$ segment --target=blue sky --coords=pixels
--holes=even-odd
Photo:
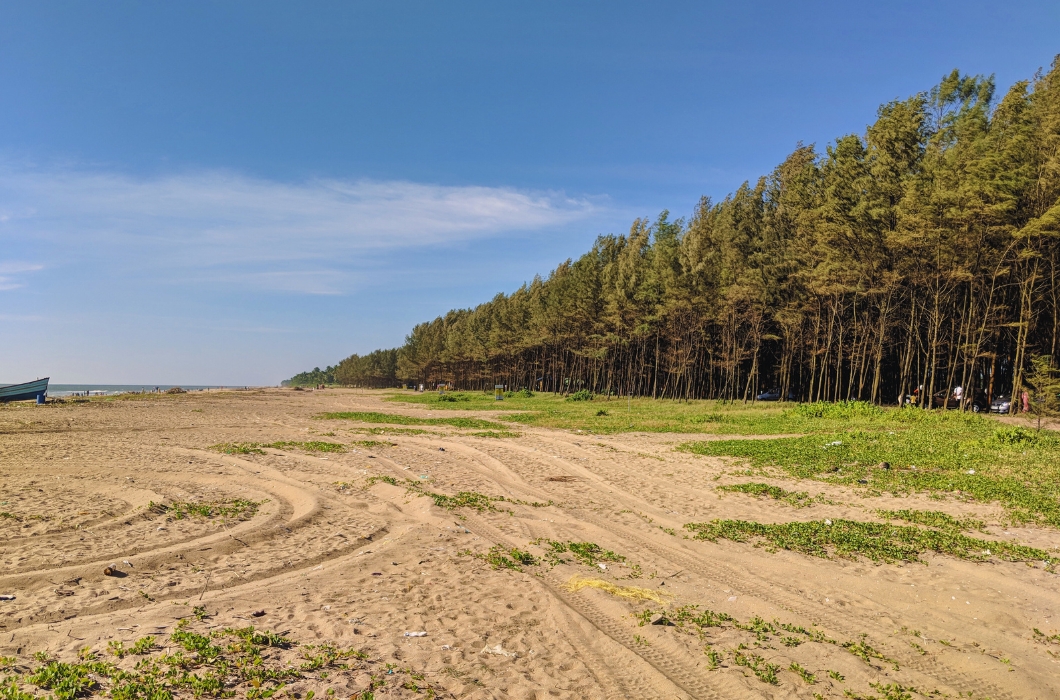
[[[1060,48],[1060,4],[1053,2],[531,2],[46,2],[0,2],[0,382],[50,375],[58,382],[273,384],[297,371],[336,362],[350,353],[397,345],[415,322],[489,299],[586,250],[598,233],[624,233],[636,216],[687,215],[701,195],[720,197],[771,169],[800,141],[822,145],[843,134],[863,131],[880,103],[928,89],[951,69],[995,75],[1001,90],[1049,65]]]

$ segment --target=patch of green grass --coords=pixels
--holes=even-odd
[[[265,647],[273,647],[285,649],[289,648],[294,645],[293,640],[271,631],[256,631],[252,625],[244,628],[225,628],[223,633],[237,637],[253,645]]]
[[[733,618],[727,614],[713,611],[708,609],[700,610],[698,605],[685,605],[672,609],[667,617],[678,627],[682,628],[687,624],[693,625],[700,630],[716,627],[721,627],[728,623],[734,623]]]
[[[296,448],[311,452],[334,452],[341,453],[347,450],[346,446],[342,444],[323,441],[280,441],[269,443],[261,446],[276,449]]]
[[[40,688],[52,691],[55,700],[70,700],[87,695],[99,684],[88,675],[91,669],[85,664],[72,664],[55,661],[51,661],[37,669],[27,677],[27,681]]]
[[[505,392],[505,401],[497,401],[492,391],[485,392],[449,392],[440,395],[436,392],[428,392],[413,394],[407,394],[399,392],[390,394],[385,397],[387,401],[422,405],[445,410],[496,410],[500,408],[509,408],[513,405],[522,405],[523,400],[535,397],[531,391],[528,395],[521,392]]]
[[[754,674],[760,681],[773,685],[779,685],[779,680],[776,674],[780,669],[779,665],[773,664],[764,659],[762,656],[751,653],[745,653],[738,649],[733,652],[734,662],[738,665],[750,668]]]
[[[360,440],[358,441],[354,441],[350,444],[366,448],[389,447],[393,447],[397,445],[395,443],[387,441],[371,440]]]
[[[110,697],[114,700],[172,700],[173,696],[170,690],[163,685],[158,679],[150,676],[143,677],[126,677],[116,678],[113,686],[110,691]]]
[[[322,419],[359,421],[369,423],[405,425],[445,425],[459,428],[480,429],[505,429],[504,425],[491,421],[473,418],[425,418],[374,412],[334,412],[323,414],[317,417]]]
[[[371,435],[434,435],[441,434],[434,431],[412,428],[403,428],[389,427],[385,428],[377,427],[363,428],[351,429],[350,432]]]
[[[963,518],[959,519],[939,511],[906,510],[886,510],[880,509],[875,512],[881,518],[905,521],[920,525],[941,529],[949,529],[961,531],[968,530],[982,530],[985,524],[980,520],[969,518]]]
[[[842,431],[854,425],[865,428],[881,428],[893,422],[898,409],[884,409],[860,402],[833,404],[792,405],[783,403],[749,404],[708,400],[676,401],[596,395],[593,401],[569,401],[559,394],[514,395],[502,402],[495,401],[492,394],[465,393],[459,402],[439,401],[436,394],[412,394],[392,391],[385,396],[387,401],[429,406],[441,410],[519,411],[501,416],[502,420],[530,425],[606,434],[629,431],[670,432],[758,435]]]
[[[852,641],[843,643],[841,646],[849,652],[866,662],[867,664],[872,665],[872,660],[875,659],[889,663],[898,671],[898,666],[897,662],[889,658],[874,648],[865,641],[865,634],[861,638],[857,643]]]
[[[432,492],[420,491],[420,494],[430,497],[436,506],[449,510],[466,507],[471,508],[479,512],[493,511],[497,510],[493,503],[503,499],[491,497],[474,491],[462,491],[454,496]]]
[[[377,483],[386,483],[393,486],[398,486],[399,482],[395,477],[387,475],[375,475],[367,478],[366,481],[366,488],[369,488]]]
[[[323,441],[278,441],[270,443],[220,443],[209,448],[227,454],[266,454],[261,448],[282,449],[299,449],[309,452],[324,452],[339,453],[346,452],[348,448],[345,444]],[[369,447],[393,446],[394,443],[370,440],[355,441],[351,444]]]
[[[178,645],[188,652],[193,653],[195,662],[200,664],[209,663],[221,656],[225,650],[221,647],[213,644],[211,636],[200,634],[181,628],[172,633],[170,641]]]
[[[975,561],[984,561],[994,557],[1008,561],[1042,561],[1053,567],[1059,560],[1043,550],[1005,542],[993,542],[972,538],[955,531],[836,519],[836,520],[766,524],[737,520],[714,520],[708,523],[688,523],[684,528],[694,533],[695,539],[714,541],[725,539],[738,542],[752,541],[756,546],[765,545],[768,552],[783,549],[823,558],[838,557],[852,559],[864,557],[876,562],[920,562],[922,553],[933,552]]]
[[[898,670],[897,663],[869,644],[865,634],[859,640],[841,644],[817,629],[809,629],[775,619],[771,622],[757,616],[743,623],[726,614],[705,609],[701,610],[698,605],[682,605],[665,612],[666,623],[660,628],[694,632],[703,640],[711,636],[713,628],[726,628],[726,638],[731,639],[732,630],[740,630],[753,637],[753,644],[765,649],[773,649],[777,640],[790,647],[806,643],[828,644],[841,647],[871,666],[877,661],[886,662]],[[741,643],[731,651],[735,664],[749,669],[763,682],[779,684],[778,672],[780,667],[753,653],[749,653],[747,644]],[[817,683],[817,675],[793,662],[788,668],[809,684]],[[649,608],[631,615],[641,627],[650,623],[657,612]],[[710,669],[718,668],[723,658],[709,644],[703,651],[708,657]],[[828,671],[829,677],[840,682],[845,678],[836,671]]]
[[[471,436],[487,438],[517,438],[522,436],[521,433],[510,431],[483,431],[481,432],[476,432],[470,433]]]
[[[882,693],[882,700],[913,700],[913,692],[920,694],[915,688],[903,686],[896,683],[883,684],[878,682],[870,682],[870,687]]]
[[[271,631],[259,631],[251,627],[198,632],[192,631],[186,619],[170,637],[168,650],[159,648],[151,637],[142,639],[133,646],[142,655],[133,665],[128,661],[120,665],[97,661],[90,648],[81,649],[79,663],[66,663],[35,654],[39,665],[25,673],[9,676],[0,682],[0,700],[39,700],[43,697],[30,691],[33,686],[47,691],[53,700],[72,700],[89,697],[116,700],[171,700],[175,698],[238,697],[257,700],[273,697],[292,681],[321,681],[343,674],[330,682],[352,682],[355,676],[372,670],[368,656],[357,649],[342,649],[330,643],[304,645],[295,652],[296,642]],[[418,688],[433,697],[434,691],[421,675],[406,669],[388,666],[388,673],[398,684],[416,681]],[[381,687],[386,683],[373,677],[369,690]],[[120,642],[111,642],[110,648],[124,648]],[[304,694],[307,700],[316,693],[310,689]]]
[[[630,400],[598,395],[591,401],[567,401],[563,395],[515,392],[503,401],[496,401],[492,394],[464,394],[467,400],[457,402],[439,401],[436,394],[409,394],[395,392],[388,395],[385,400],[431,407],[438,410],[520,412],[501,416],[501,420],[535,426],[608,433],[636,430],[663,432],[757,432],[754,423],[767,416],[780,414],[782,410],[775,407],[722,404],[712,401],[677,402],[637,398]],[[702,420],[706,413],[723,415],[725,425]]]
[[[151,652],[156,646],[154,636],[147,636],[141,638],[134,643],[130,651],[133,655],[145,655]]]
[[[500,502],[537,507],[544,507],[554,504],[550,501],[546,503],[525,501],[518,499],[512,499],[501,496],[496,497],[472,491],[462,491],[454,495],[433,492],[425,489],[423,483],[412,479],[406,479],[402,484],[397,478],[387,475],[370,476],[366,481],[366,488],[380,482],[387,483],[394,486],[404,485],[409,493],[419,496],[423,496],[431,498],[436,506],[449,510],[454,510],[460,508],[471,508],[479,512],[495,512],[499,510],[494,504]]]
[[[226,501],[198,502],[179,501],[168,504],[157,504],[149,501],[148,508],[156,512],[166,514],[173,519],[180,520],[190,517],[207,518],[219,517],[228,520],[245,520],[254,516],[265,501],[254,501],[246,499],[234,499]]]
[[[805,682],[812,685],[816,683],[816,676],[796,662],[792,662],[789,667],[789,670],[795,673]]]
[[[792,492],[779,487],[761,483],[751,482],[717,487],[716,490],[728,492],[744,493],[756,496],[763,496],[778,500],[782,500],[797,508],[812,505],[813,499],[805,492]]]
[[[862,419],[876,419],[885,416],[885,409],[869,403],[860,401],[851,401],[829,402],[820,401],[813,403],[797,404],[785,412],[791,417],[807,419],[827,419],[848,421]]]
[[[1060,644],[1060,634],[1047,635],[1036,628],[1033,628],[1034,638],[1037,641],[1044,643],[1053,643]]]
[[[1013,447],[1022,448],[1037,445],[1042,435],[1040,432],[1035,431],[1019,426],[1003,426],[995,430],[988,442],[997,447]],[[1044,434],[1048,437],[1049,433]]]
[[[8,677],[0,681],[0,700],[38,700],[36,695],[21,690],[18,684],[18,679],[15,677]]]
[[[494,545],[487,553],[477,556],[491,565],[495,570],[506,569],[518,571],[524,566],[532,566],[538,563],[537,559],[531,554],[516,548],[506,549],[500,545]]]
[[[492,408],[520,408],[523,412],[500,415],[501,420],[530,426],[581,431],[596,434],[612,434],[632,431],[649,432],[757,434],[785,432],[771,427],[771,420],[778,411],[759,407],[732,407],[724,413],[724,422],[714,422],[702,420],[706,408],[715,409],[714,402],[673,403],[645,399],[621,400],[598,397],[593,401],[565,401],[562,397],[541,396],[520,406],[496,407]],[[599,407],[602,401],[608,408]]]
[[[769,622],[759,616],[755,616],[748,623],[735,623],[736,627],[755,634],[759,642],[767,642],[770,635],[776,635],[780,634],[779,630],[775,622]]]
[[[210,446],[208,449],[220,452],[224,454],[265,454],[258,443],[221,443]]]
[[[437,401],[440,403],[446,403],[467,402],[471,400],[467,395],[454,393],[445,393],[437,395]]]
[[[546,557],[552,564],[565,563],[559,556],[565,553],[570,553],[583,564],[590,566],[595,566],[601,562],[624,562],[626,557],[604,549],[593,542],[584,542],[545,540],[533,540],[531,544],[543,544],[546,550]]]
[[[955,412],[930,412],[917,409],[882,410],[882,417],[865,419],[865,427],[838,432],[759,440],[727,440],[688,442],[678,448],[695,454],[742,458],[758,469],[778,468],[793,477],[816,479],[830,483],[855,486],[862,483],[874,491],[901,494],[923,492],[935,495],[946,494],[982,502],[996,502],[1005,507],[1011,520],[1060,526],[1060,436],[1052,431],[1035,432],[999,425],[993,419]]]

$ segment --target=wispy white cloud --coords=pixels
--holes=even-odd
[[[14,261],[0,261],[0,291],[15,289],[24,286],[24,282],[20,281],[18,275],[29,272],[34,272],[43,269],[43,265]]]
[[[185,280],[194,269],[230,284],[327,294],[343,288],[344,267],[383,252],[429,246],[440,246],[565,225],[599,213],[599,205],[588,199],[568,197],[560,193],[473,186],[446,186],[397,181],[317,179],[298,183],[283,183],[216,171],[147,178],[78,169],[31,169],[0,165],[0,240],[25,246],[36,242],[71,259],[104,259],[130,266],[160,266],[172,272],[179,267]],[[16,283],[5,278],[0,267],[0,285]]]

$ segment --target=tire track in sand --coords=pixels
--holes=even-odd
[[[864,630],[865,622],[854,623],[825,609],[814,609],[808,606],[804,598],[784,583],[771,582],[768,586],[760,583],[753,577],[736,571],[730,566],[684,550],[678,551],[671,547],[657,544],[625,525],[605,520],[594,514],[582,510],[567,511],[570,517],[586,521],[606,531],[610,531],[671,563],[678,569],[683,568],[769,603],[777,605],[812,620],[820,620],[833,630],[851,638],[857,638]],[[910,656],[904,649],[893,649],[887,650],[899,659],[903,666],[945,683],[956,689],[972,685],[977,690],[989,693],[995,700],[1008,699],[1015,700],[1016,696],[996,686],[989,680],[978,674],[971,684],[966,670],[956,669],[937,657],[928,658]],[[643,502],[586,467],[571,463],[563,458],[519,445],[505,444],[506,448],[520,452],[536,461],[547,463],[608,491],[605,495],[627,506],[634,506],[663,520],[673,520],[659,509]],[[861,603],[875,612],[881,612],[873,601],[867,599]],[[875,625],[884,636],[889,633]]]
[[[649,665],[676,686],[694,698],[726,698],[744,696],[747,690],[744,685],[736,686],[731,679],[724,676],[713,676],[708,680],[692,665],[676,655],[667,655],[655,648],[636,645],[629,630],[612,617],[604,612],[586,596],[574,594],[564,588],[564,584],[552,572],[541,574],[541,579],[551,593],[564,605],[581,616],[602,633]],[[465,518],[478,534],[497,544],[507,547],[520,546],[506,535],[475,515],[466,513]],[[640,687],[636,680],[629,678],[627,673],[626,683],[634,686],[638,693],[650,692],[648,686]],[[716,689],[720,686],[725,692],[721,693]],[[627,697],[638,697],[643,695],[627,695]]]
[[[165,564],[177,559],[193,561],[198,552],[209,550],[212,556],[223,556],[283,537],[311,524],[321,512],[320,496],[271,467],[229,456],[220,457],[196,450],[173,448],[180,453],[207,457],[245,472],[241,483],[250,483],[275,498],[279,507],[265,518],[252,518],[222,531],[147,548],[127,550],[120,555],[58,567],[43,568],[0,576],[0,587],[30,595],[30,600],[42,600],[41,591],[57,585],[56,580],[81,580],[92,582],[103,581],[102,570],[117,558],[136,558],[137,571],[143,573],[158,570]],[[387,525],[354,540],[347,540],[344,545],[298,561],[299,568],[315,565],[343,554],[389,532]],[[142,601],[129,599],[118,601],[106,601],[79,607],[77,615],[91,615],[138,606]],[[278,562],[274,565],[242,577],[240,585],[274,577],[278,572],[291,571],[290,563]],[[70,616],[62,611],[46,611],[26,609],[18,611],[36,624],[60,621]],[[175,590],[155,595],[156,601],[188,597],[188,590]],[[215,482],[216,478],[191,478],[190,481]],[[199,595],[211,589],[208,580]],[[214,589],[224,587],[222,583],[214,585]]]

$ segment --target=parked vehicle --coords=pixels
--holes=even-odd
[[[934,394],[932,404],[936,408],[956,409],[960,408],[962,399],[959,398],[952,392],[944,390]],[[963,399],[967,405],[967,409],[974,413],[984,412],[991,409],[991,404],[988,400],[985,392],[981,390],[977,390],[971,398],[964,396]]]
[[[778,388],[774,388],[760,393],[756,397],[756,401],[777,401],[781,400],[782,391]],[[796,397],[793,392],[789,391],[785,400],[790,401],[795,401]]]
[[[989,409],[991,413],[1006,414],[1010,412],[1011,408],[1011,395],[1007,394],[1001,394],[994,398],[990,405]]]

